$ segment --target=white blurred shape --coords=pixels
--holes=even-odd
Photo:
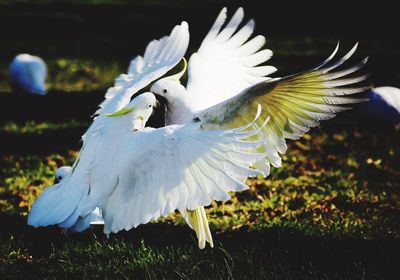
[[[14,89],[36,94],[42,95],[46,94],[46,87],[45,82],[47,74],[47,68],[45,62],[39,57],[28,54],[18,54],[13,60],[9,66],[9,76],[11,85]]]
[[[394,87],[386,86],[384,87],[380,87],[374,88],[371,90],[373,94],[375,94],[381,97],[384,102],[388,105],[392,107],[400,114],[400,89]]]

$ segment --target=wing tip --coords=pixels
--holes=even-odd
[[[187,29],[188,29],[189,26],[187,21],[182,21],[180,25],[180,27]]]

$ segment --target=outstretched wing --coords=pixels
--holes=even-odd
[[[129,103],[130,99],[135,93],[166,73],[181,61],[187,49],[189,41],[189,37],[188,24],[184,21],[179,25],[175,26],[170,35],[164,37],[159,40],[152,40],[147,46],[143,57],[139,56],[132,60],[127,74],[122,74],[117,78],[113,87],[109,88],[105,95],[105,100],[100,104],[100,108],[97,110],[96,114],[114,113],[125,106]]]
[[[147,46],[143,57],[139,56],[132,60],[127,74],[122,74],[117,78],[113,87],[109,88],[105,95],[105,100],[99,105],[99,109],[95,113],[96,117],[86,133],[82,137],[84,146],[91,139],[96,139],[103,133],[103,129],[107,126],[108,118],[105,114],[117,112],[129,103],[132,96],[153,81],[166,73],[180,62],[187,49],[189,41],[189,37],[188,24],[184,21],[179,25],[175,26],[171,32],[171,34],[160,39],[151,41]]]
[[[225,201],[230,198],[229,192],[248,189],[244,182],[248,176],[262,175],[260,171],[248,167],[256,161],[263,158],[263,154],[253,152],[262,142],[240,140],[258,132],[257,131],[245,132],[238,130],[223,131],[219,130],[207,131],[201,130],[199,122],[183,125],[176,125],[143,132],[129,138],[121,144],[121,152],[115,165],[118,171],[118,178],[116,186],[111,195],[102,202],[105,224],[104,233],[117,232],[123,229],[127,230],[169,214],[175,210],[195,209],[199,206],[205,206],[210,204],[212,199]]]
[[[226,8],[223,8],[211,29],[203,41],[198,51],[191,56],[188,66],[188,78],[187,91],[190,96],[194,111],[199,111],[210,107],[238,94],[247,87],[268,79],[266,76],[276,71],[276,68],[271,66],[258,66],[267,61],[272,55],[272,51],[268,49],[261,49],[265,43],[265,38],[259,35],[249,40],[253,33],[255,22],[251,19],[244,26],[238,29],[239,26],[242,22],[244,15],[243,9],[239,8],[226,26],[222,28],[226,18]]]
[[[364,101],[365,99],[350,96],[353,94],[365,91],[370,87],[353,86],[366,79],[366,75],[347,77],[357,71],[366,64],[367,58],[363,60],[357,65],[337,71],[333,71],[349,59],[356,50],[357,44],[344,57],[328,66],[338,50],[338,46],[330,57],[319,66],[305,72],[282,78],[278,78],[262,82],[248,88],[236,96],[199,113],[197,117],[205,123],[210,123],[230,127],[249,122],[259,103],[263,108],[262,118],[270,117],[270,121],[263,129],[266,140],[267,159],[275,166],[279,167],[282,163],[279,154],[286,153],[286,144],[285,139],[297,139],[311,128],[317,126],[321,120],[326,120],[334,117],[336,113],[349,109],[347,105]]]

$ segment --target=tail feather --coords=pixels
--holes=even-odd
[[[214,246],[211,232],[209,228],[208,222],[204,208],[204,207],[200,206],[193,210],[186,210],[181,212],[189,226],[196,232],[196,235],[198,239],[198,245],[200,249],[204,249],[207,241],[213,249],[213,245]]]
[[[66,181],[46,188],[40,196],[34,203],[28,217],[28,224],[35,227],[61,224],[70,218],[74,213],[77,208],[79,203],[88,192],[88,187],[80,185],[68,184],[68,181]]]

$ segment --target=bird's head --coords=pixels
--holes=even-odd
[[[180,72],[170,76],[165,77],[161,79],[156,82],[151,86],[150,91],[151,92],[166,99],[169,103],[173,102],[174,99],[181,95],[185,93],[185,88],[180,82],[180,80],[187,68],[187,63],[185,59],[183,57],[183,68]]]
[[[145,92],[136,97],[130,101],[131,102],[118,111],[110,114],[106,114],[106,116],[111,117],[123,117],[133,124],[131,130],[134,131],[144,128],[147,121],[153,112],[153,108],[157,106],[158,102],[153,94],[149,92]]]
[[[55,178],[55,184],[58,183],[62,182],[72,171],[72,167],[70,166],[62,166],[56,171]]]

